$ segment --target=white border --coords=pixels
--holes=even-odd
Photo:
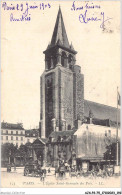
[[[1,188],[1,178],[0,181],[0,194],[6,194],[4,195],[11,194],[19,194],[17,195],[24,194],[34,195],[43,194],[59,194],[57,195],[64,194],[78,194],[83,195],[87,192],[92,192],[88,194],[99,194],[96,192],[100,192],[100,194],[112,194],[113,191],[113,194],[117,194],[117,192],[121,192],[122,195],[122,178],[121,181],[121,188]],[[120,1],[121,5],[121,27],[122,25],[122,4],[121,0],[109,0],[112,1]],[[1,89],[0,91],[0,120],[1,118]],[[121,84],[122,82],[122,55],[121,57]],[[1,11],[0,12],[0,39],[1,37]],[[121,86],[121,104],[122,102],[122,84]],[[1,143],[0,145],[0,160],[1,158]],[[121,158],[122,156],[122,143],[121,145]],[[0,78],[0,90],[1,88],[1,76]],[[121,122],[122,120],[122,109],[121,111]],[[121,46],[122,48],[122,38],[121,40]],[[1,67],[1,59],[0,61],[0,69]],[[86,1],[84,0],[76,0],[79,1]],[[1,43],[0,45],[0,52],[1,50]],[[1,51],[0,53],[0,60],[1,58]],[[0,132],[0,139],[1,137],[1,130]],[[121,166],[122,164],[122,157],[121,159]],[[110,1],[108,0],[101,0],[104,1]],[[0,124],[0,130],[1,128],[1,122]],[[121,132],[121,138],[122,136],[122,130]],[[121,174],[122,172],[122,166],[121,168]],[[1,177],[1,171],[0,173],[0,179]],[[0,7],[1,5],[1,0],[0,2]],[[17,0],[12,0],[15,1],[19,1]],[[120,27],[121,32],[122,34],[122,31]],[[121,48],[120,52],[122,51],[122,49]],[[25,1],[27,0],[23,0],[21,1]],[[66,0],[62,0],[60,1],[64,1]],[[98,1],[100,0],[96,0],[94,1]],[[1,163],[0,161],[0,165],[1,167]],[[7,0],[5,1],[10,1],[8,0]],[[48,1],[46,0],[45,0],[43,1]],[[53,0],[52,0],[50,1],[55,1]],[[68,0],[66,1],[71,1],[69,0]],[[32,0],[28,0],[30,1]],[[39,0],[41,1],[43,0]],[[1,10],[1,7],[0,9]],[[107,193],[104,193],[105,192]]]

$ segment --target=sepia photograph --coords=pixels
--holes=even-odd
[[[4,188],[106,188],[120,188],[121,173],[120,150],[120,127],[121,123],[120,118],[121,102],[120,79],[120,1],[1,1],[1,187]]]

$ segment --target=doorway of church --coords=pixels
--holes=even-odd
[[[43,152],[42,151],[38,151],[37,155],[38,165],[39,163],[42,167],[43,165]]]
[[[35,152],[36,156],[35,161],[37,161],[39,165],[43,166],[43,161],[44,155],[43,157],[43,152],[44,151],[40,150],[40,147],[39,149],[35,149]]]

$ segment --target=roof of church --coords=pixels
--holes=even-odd
[[[38,137],[33,143],[34,144],[41,142],[42,144],[46,144],[46,143],[48,139],[46,138],[42,138]]]
[[[56,131],[51,133],[49,137],[51,137],[55,139],[52,141],[57,141],[58,137],[64,138],[63,137],[69,138],[68,137],[73,135],[74,134],[76,130],[68,130],[64,131]]]
[[[48,139],[46,138],[40,138],[42,141],[46,143]]]
[[[51,46],[55,46],[57,43],[62,45],[63,46],[67,48],[70,48],[69,42],[67,36],[64,24],[62,15],[60,7],[59,8],[59,9],[57,17],[55,26],[54,31],[52,36],[51,45]]]
[[[94,102],[88,100],[84,100],[84,113],[85,117],[89,117],[89,112],[91,111],[93,115],[93,118],[101,119],[105,120],[103,119],[110,119],[112,121],[116,121],[117,119],[116,120],[117,114],[117,108],[109,106]],[[118,122],[120,122],[120,109],[118,112]]]
[[[50,136],[51,137],[64,136],[69,136],[73,134],[74,134],[75,130],[69,130],[65,131],[56,131],[51,133]]]

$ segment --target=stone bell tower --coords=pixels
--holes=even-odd
[[[73,49],[72,43],[70,46],[67,36],[60,7],[59,9],[51,42],[43,53],[45,54],[45,70],[41,77],[40,82],[40,90],[41,94],[40,101],[40,130],[42,138],[48,137],[52,131],[61,131],[70,130],[74,127],[76,120],[82,120],[84,113],[84,77],[81,73],[81,69],[79,65],[75,65],[76,61],[76,56],[77,52]]]

